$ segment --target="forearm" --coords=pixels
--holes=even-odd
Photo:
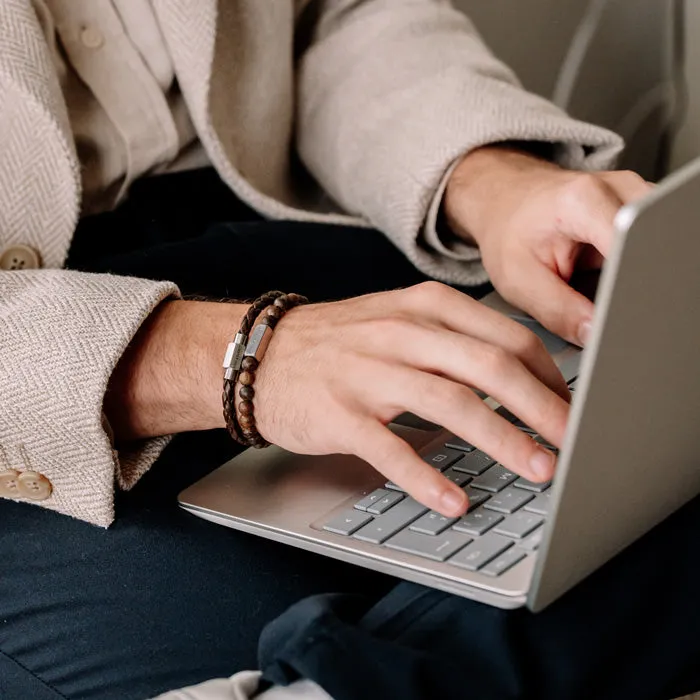
[[[221,404],[222,378],[221,364],[227,344],[235,333],[246,310],[246,305],[177,300],[162,303],[141,327],[121,359],[111,378],[105,400],[105,411],[118,443],[127,441],[188,431],[213,429],[224,426]]]

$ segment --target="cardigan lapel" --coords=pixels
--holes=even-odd
[[[8,104],[0,106],[0,117],[7,132],[2,134],[3,148],[0,154],[0,178],[3,182],[0,194],[0,244],[23,242],[42,250],[45,267],[57,267],[62,264],[79,212],[81,186],[79,168],[66,107],[56,73],[36,14],[29,0],[1,0],[0,12],[0,84]]]

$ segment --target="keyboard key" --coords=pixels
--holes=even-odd
[[[543,517],[533,513],[529,513],[525,511],[521,511],[509,516],[509,517],[497,526],[494,530],[496,533],[515,538],[520,539],[524,538],[541,525],[544,521]]]
[[[552,502],[552,492],[548,491],[539,495],[532,501],[526,505],[525,510],[542,515],[548,515],[550,511]]]
[[[377,489],[370,493],[357,503],[353,507],[359,510],[366,511],[377,501],[380,500],[390,493],[385,489]]]
[[[511,514],[518,510],[529,501],[535,498],[534,494],[524,490],[508,487],[492,497],[484,507],[488,509],[493,510],[507,514]]]
[[[495,577],[500,575],[525,558],[527,554],[514,548],[505,552],[493,560],[480,571],[486,575]]]
[[[492,533],[488,533],[473,542],[450,559],[449,563],[472,571],[476,571],[512,546],[512,541],[501,536]]]
[[[515,487],[525,489],[537,493],[541,493],[547,490],[551,486],[552,482],[550,481],[539,483],[528,480],[521,476],[514,484]]]
[[[475,450],[475,447],[461,438],[455,436],[451,436],[445,443],[446,447],[464,452],[471,452]]]
[[[482,508],[475,512],[471,512],[461,518],[453,527],[454,530],[475,536],[480,536],[499,523],[504,519],[504,516],[494,512],[486,510]]]
[[[376,544],[380,544],[429,510],[412,498],[407,497],[385,513],[355,532],[353,536],[358,539]]]
[[[475,476],[480,476],[496,462],[491,457],[480,451],[474,451],[464,455],[463,459],[454,464],[454,469]]]
[[[481,491],[474,490],[469,486],[464,489],[464,490],[467,495],[469,500],[469,504],[467,512],[469,513],[476,509],[479,506],[486,502],[490,497],[490,495]]]
[[[472,478],[465,473],[457,471],[453,468],[448,468],[443,474],[446,478],[461,487],[465,486],[471,482]]]
[[[443,449],[434,450],[422,456],[422,459],[430,465],[442,471],[452,466],[457,462],[462,459],[464,453],[447,448],[441,448]]]
[[[532,551],[537,550],[540,546],[544,530],[543,526],[538,529],[532,533],[526,538],[519,542],[518,541],[518,545],[523,548]]]
[[[533,429],[528,426],[520,419],[513,413],[503,406],[496,410],[496,412],[499,415],[519,429],[525,432],[532,434],[537,433]]]
[[[397,484],[393,482],[389,481],[384,486],[385,488],[390,490],[397,491],[405,493],[405,491],[402,487]]]
[[[500,464],[491,468],[485,473],[473,480],[470,486],[474,488],[481,489],[494,493],[496,493],[502,490],[518,479],[518,475],[511,472]]]
[[[435,536],[426,535],[408,530],[403,530],[386,542],[386,547],[439,561],[444,561],[473,540],[465,534],[449,531],[441,535]]]
[[[375,515],[381,515],[397,503],[404,498],[404,494],[396,491],[390,491],[382,498],[366,509],[368,512]]]
[[[410,525],[410,530],[429,535],[438,535],[459,519],[457,518],[450,518],[434,511],[430,511],[422,516]]]
[[[341,535],[350,535],[366,524],[370,523],[373,519],[371,515],[355,509],[349,509],[338,514],[322,527],[323,529]]]

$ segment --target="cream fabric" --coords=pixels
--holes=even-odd
[[[172,166],[181,152],[201,149],[183,97],[176,83],[173,64],[150,0],[33,0],[66,103],[73,137],[81,166],[83,215],[110,209],[122,200],[132,181],[148,172]]]
[[[155,700],[253,700],[319,700],[333,700],[317,683],[307,680],[300,680],[287,687],[275,686],[258,695],[257,690],[261,674],[256,671],[242,671],[228,678],[210,680],[204,683],[159,695]]]
[[[560,162],[575,169],[609,167],[622,145],[611,132],[572,120],[545,100],[523,91],[512,72],[488,53],[468,19],[441,0],[337,0],[304,3],[291,0],[153,0],[153,9],[194,127],[213,165],[237,195],[267,217],[375,226],[384,231],[420,269],[440,279],[472,285],[486,280],[476,252],[465,246],[448,257],[435,248],[434,217],[447,170],[460,156],[479,145],[509,139],[557,142]],[[60,271],[81,209],[81,173],[70,117],[51,49],[31,0],[1,0],[0,5],[0,251],[19,243],[39,250],[45,270],[0,273],[0,441],[13,462],[22,443],[36,468],[53,482],[53,495],[41,505],[106,527],[112,520],[114,483],[129,487],[151,465],[164,441],[151,441],[115,457],[102,423],[101,404],[108,377],[137,328],[158,301],[175,292],[172,285]],[[294,144],[305,170],[292,155]]]

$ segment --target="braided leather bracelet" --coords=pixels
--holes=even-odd
[[[269,443],[259,434],[255,423],[253,399],[255,395],[254,385],[256,372],[268,346],[272,333],[280,319],[290,310],[300,305],[308,303],[308,299],[300,295],[273,291],[261,296],[251,304],[233,341],[228,346],[223,365],[224,369],[224,385],[223,398],[224,416],[227,428],[232,437],[241,444],[258,448],[268,447]],[[251,332],[252,325],[263,310],[263,317]],[[239,382],[241,386],[238,395],[241,401],[236,407],[236,389]]]

